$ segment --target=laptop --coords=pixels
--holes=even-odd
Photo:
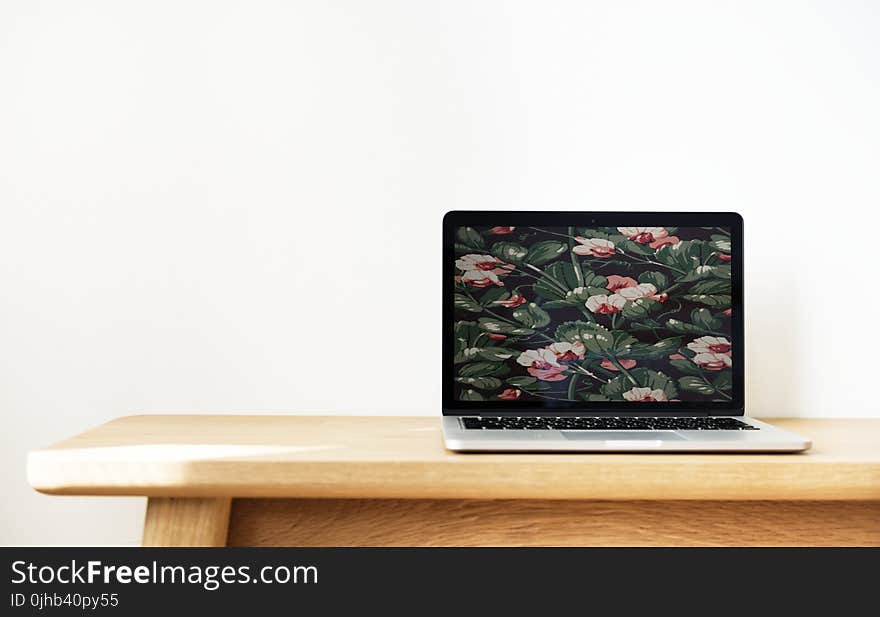
[[[455,451],[724,451],[797,452],[810,448],[811,440],[744,415],[743,220],[737,213],[453,211],[443,221],[443,332],[442,395],[443,429],[446,447]]]

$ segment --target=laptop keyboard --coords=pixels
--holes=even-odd
[[[462,421],[464,428],[480,430],[760,430],[735,418],[725,417],[464,417]]]

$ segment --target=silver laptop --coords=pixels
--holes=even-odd
[[[737,213],[581,212],[454,212],[446,214],[443,225],[443,425],[446,447],[458,451],[742,451],[795,452],[810,448],[810,439],[744,416],[743,223]]]

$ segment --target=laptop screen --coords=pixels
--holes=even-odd
[[[545,406],[597,403],[632,404],[690,402],[730,403],[733,398],[733,360],[738,345],[732,334],[731,229],[727,227],[622,226],[616,227],[507,226],[500,217],[496,225],[454,227],[454,285],[453,398],[457,401],[528,401]]]

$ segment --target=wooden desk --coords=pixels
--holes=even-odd
[[[880,545],[880,420],[775,419],[771,422],[813,438],[814,449],[802,454],[455,454],[443,449],[438,417],[393,417],[192,416],[125,416],[29,456],[28,479],[37,491],[58,495],[121,495],[149,497],[142,543],[149,546],[210,545],[378,546],[573,545],[725,546],[730,545]]]

